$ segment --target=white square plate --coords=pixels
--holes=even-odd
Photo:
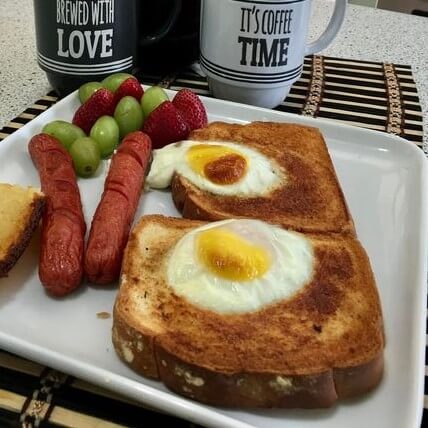
[[[395,136],[338,124],[331,121],[307,118],[208,98],[203,100],[211,119],[245,123],[254,120],[268,120],[306,124],[320,127],[326,140],[343,189],[355,221],[358,235],[369,255],[379,288],[384,315],[387,343],[385,351],[385,376],[380,386],[366,397],[340,402],[335,408],[324,410],[229,410],[212,408],[180,397],[166,390],[160,383],[139,377],[124,365],[117,357],[111,343],[111,319],[100,319],[95,315],[102,311],[111,313],[116,289],[99,289],[85,285],[80,291],[63,299],[54,299],[47,296],[39,282],[37,272],[38,250],[38,235],[6,279],[0,279],[0,347],[115,391],[159,409],[208,426],[237,427],[259,426],[273,428],[283,426],[288,428],[325,427],[369,428],[418,427],[421,421],[423,392],[426,306],[427,204],[427,169],[424,154],[415,146]],[[27,152],[27,143],[33,135],[40,132],[44,124],[55,119],[70,120],[79,102],[75,93],[62,100],[0,143],[0,182],[39,186],[38,175]],[[78,180],[88,226],[102,191],[107,165],[106,161],[96,177]],[[150,192],[142,197],[136,219],[147,213],[178,215],[167,192]]]

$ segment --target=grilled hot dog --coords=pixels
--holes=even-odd
[[[151,152],[151,138],[139,130],[129,134],[123,141],[112,159],[108,175],[105,181],[104,191],[92,221],[91,228],[84,261],[84,270],[89,280],[96,284],[106,284],[117,280],[120,274],[123,252],[127,242],[131,226],[144,184],[145,175]]]
[[[39,276],[40,280],[48,292],[53,295],[60,296],[70,293],[80,285],[83,274],[84,239],[86,228],[77,181],[71,157],[56,139],[46,134],[38,134],[31,139],[28,147],[30,155],[39,173],[42,191],[46,194],[47,198],[46,208],[42,220],[42,229],[41,248],[39,266]]]

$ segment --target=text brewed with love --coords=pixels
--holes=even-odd
[[[62,24],[68,27],[73,25],[73,31],[68,31],[61,28],[57,28],[57,37],[58,45],[57,56],[64,57],[80,58],[86,54],[90,59],[97,57],[104,58],[113,56],[112,44],[113,32],[113,28],[100,29],[94,30],[88,30],[87,26],[96,26],[114,23],[114,0],[98,0],[90,2],[81,1],[57,0],[57,14],[56,18],[57,24]],[[87,28],[78,29],[79,26]]]
[[[253,8],[241,8],[241,25],[240,32],[246,35],[239,35],[237,41],[241,48],[240,64],[260,67],[281,66],[287,65],[288,50],[290,38],[285,36],[291,32],[290,27],[292,20],[293,9],[283,10],[271,10],[267,9],[263,10],[253,6]]]

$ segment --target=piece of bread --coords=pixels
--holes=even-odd
[[[143,217],[131,233],[124,257],[119,292],[115,303],[112,337],[117,354],[133,369],[144,376],[160,380],[177,393],[208,404],[230,407],[298,407],[309,408],[330,406],[339,398],[351,397],[368,391],[375,387],[382,377],[384,340],[382,314],[378,294],[368,258],[360,243],[353,236],[305,235],[313,243],[315,258],[315,268],[310,282],[290,298],[269,305],[259,310],[241,314],[225,314],[203,309],[174,293],[166,281],[165,260],[171,250],[182,236],[205,222],[153,215]]]
[[[40,190],[33,187],[26,188],[15,185],[0,183],[0,277],[7,276],[8,273],[23,253],[40,221],[45,203],[45,197]]]
[[[217,195],[200,189],[184,177],[176,173],[171,184],[171,190],[174,203],[185,218],[214,221],[229,218],[256,218],[299,231],[309,232],[344,233],[355,234],[354,224],[336,175],[334,168],[321,132],[316,128],[288,123],[254,122],[247,125],[232,124],[221,122],[213,122],[206,127],[192,132],[188,139],[200,141],[227,141],[250,146],[274,160],[280,165],[286,177],[284,184],[260,197],[242,197]]]

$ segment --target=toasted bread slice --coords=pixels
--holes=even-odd
[[[256,218],[299,231],[355,234],[354,225],[321,132],[316,128],[294,124],[263,122],[255,122],[245,125],[214,122],[206,127],[192,132],[189,139],[200,141],[225,141],[246,145],[257,150],[280,165],[286,178],[283,184],[258,197],[245,197],[217,195],[200,189],[186,178],[176,173],[173,178],[171,188],[174,203],[185,218],[215,221],[228,218]]]
[[[363,393],[375,387],[382,377],[384,339],[381,309],[372,271],[365,251],[357,240],[350,236],[306,235],[313,245],[315,258],[314,270],[310,282],[290,298],[278,301],[252,312],[226,314],[204,309],[175,294],[166,281],[165,262],[171,250],[183,235],[204,223],[198,221],[158,216],[144,216],[133,230],[125,252],[119,292],[114,307],[113,342],[118,355],[133,369],[145,376],[163,381],[166,386],[180,394],[205,403],[230,407],[329,407],[338,399]]]
[[[4,277],[15,264],[26,248],[34,231],[38,225],[42,214],[45,203],[45,197],[38,189],[31,187],[26,188],[15,185],[0,183],[0,277]]]

